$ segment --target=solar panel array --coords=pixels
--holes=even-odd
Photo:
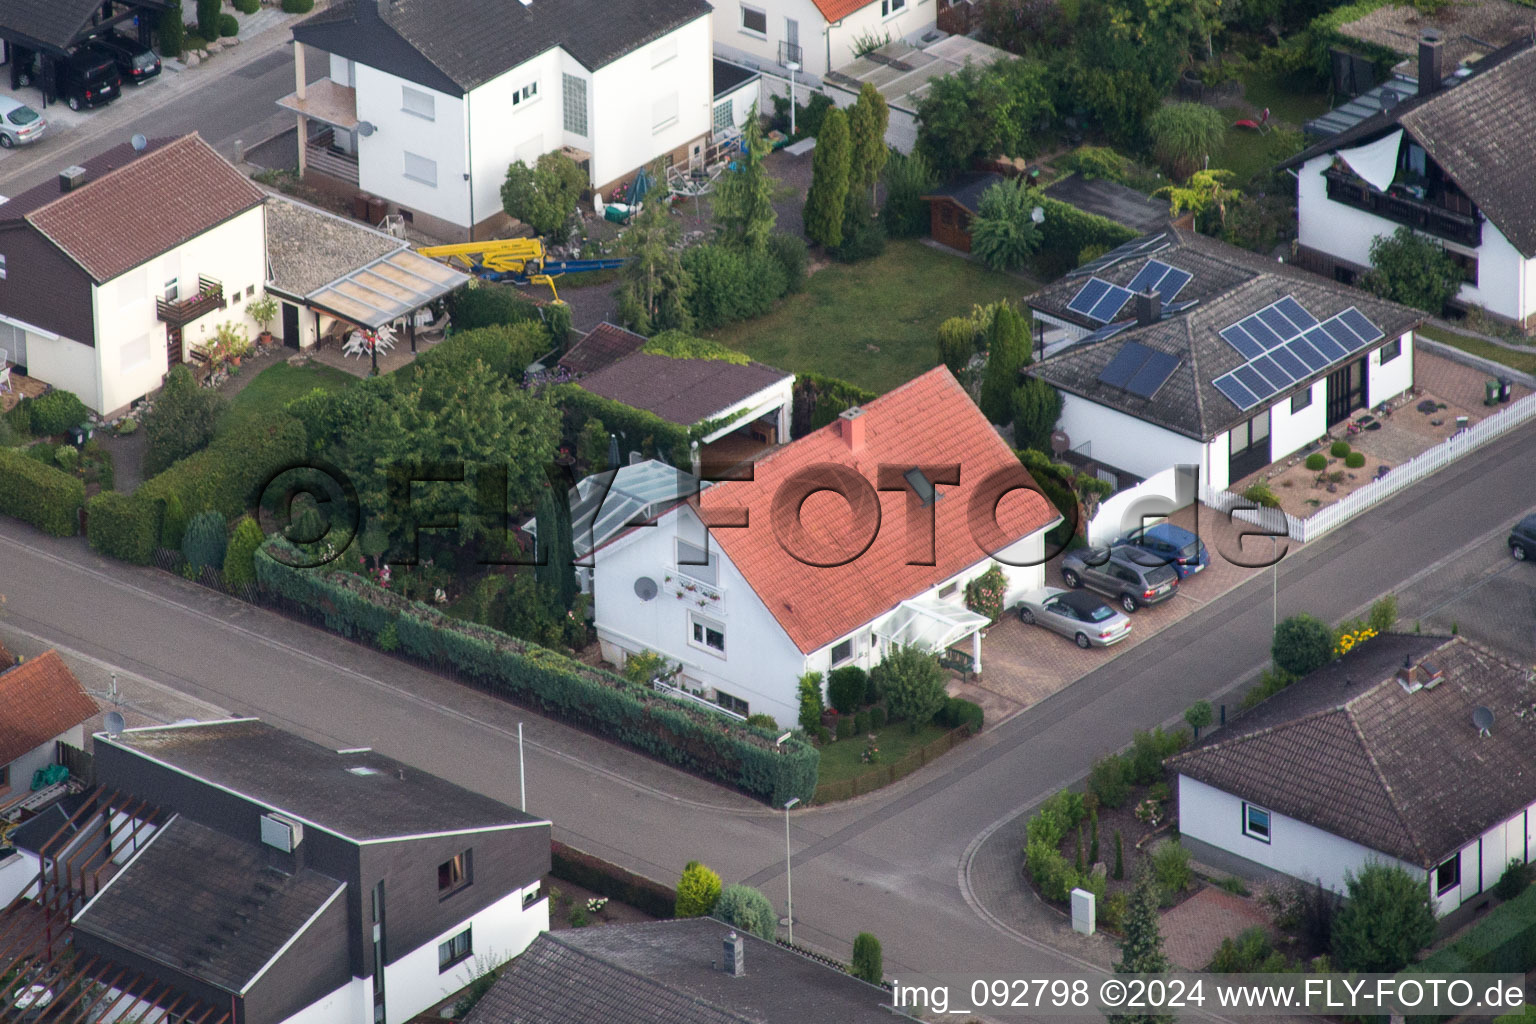
[[[1064,276],[1071,278],[1094,275],[1126,260],[1152,254],[1169,247],[1172,243],[1167,233],[1159,233],[1148,237],[1135,239],[1115,248]]]
[[[1152,398],[1181,362],[1177,357],[1151,348],[1138,342],[1132,341],[1126,343],[1099,375],[1100,382],[1122,389],[1143,398]]]
[[[1220,336],[1248,362],[1213,381],[1213,385],[1242,411],[1248,409],[1328,367],[1342,361],[1385,336],[1381,330],[1353,305],[1349,308],[1321,323],[1290,296],[1285,297],[1219,332]]]
[[[1071,311],[1103,324],[1114,319],[1132,296],[1132,291],[1093,276],[1066,305]]]
[[[1172,302],[1193,277],[1191,273],[1154,259],[1147,262],[1129,283],[1128,288],[1133,293],[1141,293],[1149,290],[1157,292],[1164,304]]]
[[[1080,339],[1079,344],[1087,344],[1106,340],[1137,324],[1135,320],[1126,320],[1103,326]]]

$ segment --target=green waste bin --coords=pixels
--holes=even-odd
[[[1492,406],[1498,404],[1499,392],[1499,382],[1494,379],[1485,380],[1485,406]]]

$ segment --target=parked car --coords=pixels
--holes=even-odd
[[[47,132],[48,122],[32,108],[10,97],[0,96],[0,147],[8,148],[37,141]]]
[[[88,46],[76,50],[58,65],[58,89],[72,111],[105,104],[117,98],[121,90],[122,79],[115,58],[104,51]]]
[[[1536,513],[1525,517],[1513,528],[1508,540],[1508,546],[1513,557],[1517,560],[1525,560],[1529,557],[1536,554]]]
[[[1132,547],[1094,547],[1090,546],[1066,553],[1062,563],[1062,574],[1067,586],[1074,589],[1085,586],[1111,597],[1128,614],[1141,607],[1159,603],[1175,595],[1179,581],[1177,572],[1159,557]]]
[[[1208,550],[1195,534],[1169,522],[1163,521],[1150,526],[1143,526],[1131,531],[1118,541],[1114,545],[1130,545],[1160,557],[1165,563],[1173,567],[1181,580],[1201,571],[1210,564]]]
[[[1018,617],[1024,624],[1038,624],[1073,639],[1080,648],[1107,647],[1128,637],[1132,627],[1129,619],[1095,596],[1084,592],[1047,587],[1025,594],[1017,608]]]
[[[93,41],[91,45],[112,57],[115,61],[123,81],[139,85],[161,74],[162,67],[160,59],[153,50],[133,38],[113,32],[109,32]]]

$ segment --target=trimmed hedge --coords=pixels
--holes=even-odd
[[[707,711],[538,646],[475,623],[456,620],[427,605],[402,598],[361,577],[339,571],[294,569],[275,558],[273,552],[291,552],[289,561],[298,561],[296,549],[280,538],[272,538],[255,556],[256,575],[267,592],[321,613],[328,629],[370,643],[392,626],[402,652],[429,663],[446,664],[486,687],[682,768],[725,783],[780,807],[793,796],[809,803],[816,786],[819,755],[814,747],[796,736],[777,748],[773,732],[727,721]]]
[[[674,465],[685,469],[691,465],[690,435],[688,429],[668,422],[653,414],[594,394],[573,383],[557,385],[554,390],[556,403],[564,414],[566,420],[561,436],[575,437],[590,418],[600,420],[606,429],[619,435],[622,449],[666,459]]]
[[[91,547],[101,553],[120,560],[141,565],[150,564],[158,538],[158,505],[137,496],[113,492],[102,492],[91,499],[87,506],[87,535]]]
[[[555,840],[551,840],[551,875],[635,908],[652,917],[663,919],[673,919],[677,897],[676,890]]]
[[[0,479],[6,483],[0,490],[0,512],[21,519],[54,536],[73,536],[79,530],[79,511],[84,502],[84,483],[77,478],[12,449],[0,449]]]
[[[1050,280],[1078,266],[1083,250],[1090,247],[1111,249],[1137,237],[1137,233],[1106,218],[1084,212],[1068,204],[1037,193],[1035,198],[1044,209],[1044,219],[1040,227],[1040,246],[1034,261],[1037,271]]]
[[[969,734],[974,736],[983,729],[984,713],[982,707],[975,703],[958,697],[949,697],[937,715],[936,720],[940,725],[949,728],[967,727]]]
[[[1398,977],[1475,973],[1526,973],[1536,967],[1536,887],[1530,887],[1516,898],[1495,908],[1465,933],[1461,939],[1405,969]],[[1405,1024],[1433,1024],[1450,1019],[1450,1015],[1409,1015]]]
[[[845,409],[875,400],[877,394],[837,378],[813,373],[797,374],[793,388],[793,427],[792,434],[796,438],[833,422]]]

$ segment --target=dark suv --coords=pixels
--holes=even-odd
[[[157,76],[161,73],[161,61],[153,50],[134,39],[114,32],[109,32],[90,43],[91,47],[99,50],[113,58],[124,81],[139,85]]]
[[[86,45],[58,64],[58,91],[65,99],[70,109],[74,110],[106,104],[117,98],[120,92],[122,80],[115,57],[105,52]]]
[[[1517,560],[1524,560],[1536,555],[1536,514],[1526,516],[1516,524],[1508,538],[1508,545],[1512,555]]]
[[[1071,588],[1086,586],[1107,595],[1129,614],[1141,607],[1159,603],[1174,596],[1179,584],[1179,575],[1163,558],[1137,548],[1127,546],[1114,548],[1088,547],[1068,552],[1063,559],[1061,569],[1064,582]]]

